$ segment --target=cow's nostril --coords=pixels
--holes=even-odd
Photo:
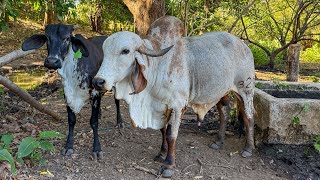
[[[105,82],[105,80],[99,78],[95,78],[94,80],[93,78],[93,84],[95,88],[99,90],[103,89]]]
[[[49,68],[50,69],[56,69],[61,68],[62,64],[61,66],[61,62],[60,59],[53,57],[50,57],[46,58],[46,59],[44,63],[45,67]]]

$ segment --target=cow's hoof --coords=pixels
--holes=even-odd
[[[164,166],[161,166],[160,169],[160,175],[161,173],[162,177],[167,178],[171,178],[174,174],[174,169],[168,168]]]
[[[252,155],[252,151],[249,151],[245,149],[243,149],[241,153],[241,156],[245,158],[253,156]]]
[[[97,151],[99,152],[93,152],[92,155],[92,160],[94,161],[101,160],[103,158],[103,154],[102,151]]]
[[[123,129],[124,127],[124,123],[122,121],[121,123],[117,123],[117,126],[115,126],[119,129]]]
[[[62,155],[65,156],[71,156],[73,154],[74,150],[72,149],[63,149],[61,152]]]
[[[154,158],[154,162],[155,161],[159,162],[164,163],[165,159],[165,156],[160,153]]]
[[[222,148],[222,144],[218,143],[212,143],[209,147],[213,149],[217,150]]]

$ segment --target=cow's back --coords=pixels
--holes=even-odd
[[[249,48],[238,38],[228,33],[222,32],[216,32],[212,33],[208,33],[203,35],[183,39],[186,51],[189,57],[187,58],[190,69],[190,79],[192,88],[191,95],[193,100],[203,103],[211,101],[209,97],[213,97],[213,94],[222,94],[217,96],[222,97],[225,92],[229,90],[237,91],[236,87],[236,83],[250,77],[250,78],[254,78],[254,63],[252,54]],[[216,99],[213,101],[217,101],[220,99]]]

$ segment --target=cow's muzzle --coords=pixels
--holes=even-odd
[[[100,78],[94,78],[92,82],[95,89],[101,91],[101,90],[105,90],[104,86],[105,84],[105,80],[104,80]]]
[[[60,68],[62,67],[61,60],[57,58],[53,57],[49,57],[45,59],[44,66],[48,68],[49,69],[55,69],[55,70]]]

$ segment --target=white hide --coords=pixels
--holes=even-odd
[[[87,84],[85,84],[81,85],[85,88],[80,88],[80,84],[81,80],[85,78],[86,74],[84,75],[77,71],[77,62],[78,60],[74,58],[74,52],[71,46],[70,45],[69,50],[69,51],[62,63],[62,67],[58,70],[58,72],[62,80],[66,102],[71,109],[74,113],[79,113],[82,108],[87,102],[90,98],[89,90],[88,89]]]
[[[253,107],[254,67],[252,54],[249,48],[238,38],[230,34],[223,32],[209,33],[199,36],[179,39],[170,51],[161,57],[147,57],[139,53],[145,62],[145,69],[143,73],[148,82],[146,87],[142,92],[132,95],[128,94],[134,91],[130,78],[137,50],[142,44],[152,49],[151,42],[147,39],[142,40],[138,35],[128,32],[120,32],[112,35],[105,41],[103,46],[104,54],[104,59],[96,77],[106,80],[105,88],[109,90],[114,86],[116,87],[116,98],[125,100],[129,105],[130,116],[134,122],[138,127],[158,129],[163,128],[168,119],[165,115],[168,110],[172,110],[170,122],[177,125],[180,123],[180,119],[183,109],[187,106],[191,106],[202,120],[208,110],[218,103],[220,99],[230,91],[234,91],[240,95],[244,101],[246,114],[248,118],[252,118]],[[125,48],[130,49],[130,54],[121,56],[120,52]],[[178,132],[173,132],[175,137]]]

